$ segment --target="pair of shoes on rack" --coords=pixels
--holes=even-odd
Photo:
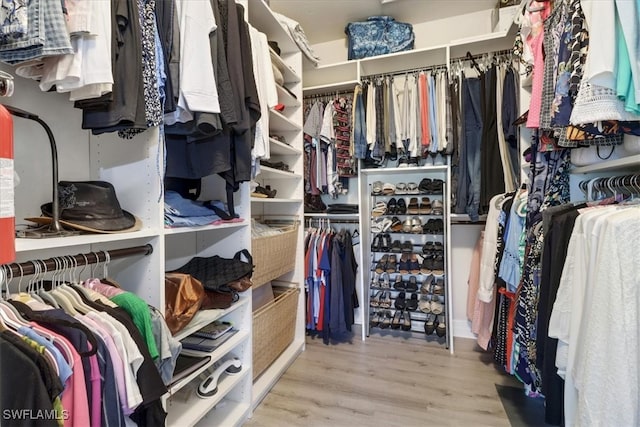
[[[444,253],[444,248],[442,243],[437,241],[428,241],[423,245],[422,249],[422,253],[426,255],[432,255],[440,253]]]
[[[391,322],[391,329],[401,329],[408,332],[411,328],[411,317],[409,311],[398,309],[395,313]]]
[[[272,190],[269,184],[265,187],[258,185],[254,191],[251,195],[252,197],[265,198],[273,198],[277,195],[277,190],[273,189]]]
[[[444,221],[440,218],[436,219],[432,218],[427,221],[422,228],[422,233],[424,234],[439,235],[444,233]]]
[[[421,262],[417,254],[413,253],[402,253],[402,254],[398,263],[398,271],[402,274],[416,274],[420,273],[420,268]]]
[[[391,198],[386,205],[386,215],[403,215],[407,213],[407,206],[404,198],[398,198],[396,201],[396,198]]]
[[[428,316],[425,322],[424,327],[425,332],[428,336],[436,332],[437,336],[443,338],[446,334],[446,327],[445,316],[444,314],[440,315],[435,315],[431,314],[433,315]]]
[[[442,314],[444,311],[444,303],[440,300],[440,296],[436,296],[427,294],[422,294],[418,303],[418,309],[424,313],[431,314]]]
[[[411,293],[411,296],[407,299],[405,291],[401,291],[395,299],[394,304],[395,308],[401,310],[405,310],[413,311],[417,310],[418,306],[418,297],[416,293]]]
[[[389,292],[383,291],[378,291],[373,297],[370,302],[370,306],[373,307],[386,308],[390,308],[392,304]]]
[[[408,217],[404,220],[402,228],[402,232],[406,233],[421,234],[423,233],[423,225],[421,219],[418,217]]]
[[[425,256],[420,267],[420,272],[424,274],[432,274],[436,276],[440,276],[444,274],[444,256],[441,252],[430,256],[425,255]]]
[[[444,181],[440,179],[423,178],[418,186],[421,194],[427,194],[432,195],[430,194],[436,195],[443,194]]]
[[[390,310],[382,309],[380,310],[375,310],[370,313],[370,320],[369,322],[371,327],[379,327],[383,329],[389,328],[391,324],[392,319]]]
[[[386,252],[390,251],[392,245],[391,240],[391,236],[387,233],[379,233],[375,235],[371,245],[372,252]]]
[[[397,270],[397,264],[398,260],[395,254],[384,254],[377,262],[375,268],[375,272],[379,274],[385,273],[395,273]]]

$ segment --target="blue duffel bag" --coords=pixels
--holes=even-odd
[[[345,29],[348,39],[348,60],[358,59],[401,51],[410,50],[414,48],[415,36],[411,24],[398,22],[391,16],[373,16],[368,18],[366,22],[354,22],[348,23]]]

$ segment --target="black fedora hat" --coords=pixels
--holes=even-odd
[[[103,181],[60,181],[58,185],[59,191],[59,215],[61,224],[75,229],[99,233],[112,233],[129,232],[139,230],[142,225],[141,221],[130,213],[122,209],[116,196],[115,189],[111,183]],[[52,219],[52,203],[47,203],[41,206],[43,217],[31,218],[26,218],[30,221],[38,223],[50,223]]]

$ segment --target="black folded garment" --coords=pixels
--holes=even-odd
[[[341,214],[357,214],[359,211],[359,206],[356,204],[349,204],[339,203],[337,204],[328,204],[326,213]]]

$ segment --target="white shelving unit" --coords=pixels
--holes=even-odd
[[[285,137],[287,144],[271,139],[271,161],[283,161],[291,165],[292,173],[266,167],[258,179],[279,187],[278,199],[260,200],[250,198],[250,183],[243,183],[234,195],[235,209],[244,222],[197,227],[164,228],[163,173],[162,160],[164,155],[157,128],[151,129],[126,141],[113,134],[95,136],[82,128],[82,116],[64,94],[42,93],[34,81],[15,77],[15,96],[2,102],[37,114],[50,125],[57,142],[60,180],[75,181],[104,180],[113,184],[122,207],[142,220],[142,229],[132,233],[82,235],[49,239],[16,239],[17,262],[149,244],[154,248],[150,255],[113,260],[109,265],[109,277],[162,311],[165,306],[164,273],[180,267],[196,256],[205,257],[216,255],[231,257],[239,250],[251,247],[250,217],[278,215],[302,220],[302,74],[301,55],[292,39],[284,31],[264,1],[239,1],[244,4],[250,24],[278,42],[282,52],[280,56],[272,52],[272,59],[283,71],[286,89],[278,88],[279,99],[286,107],[283,113],[271,112],[272,131]],[[211,354],[211,361],[172,387],[163,399],[168,414],[167,426],[214,425],[240,425],[251,415],[252,409],[264,396],[286,368],[304,348],[304,292],[300,292],[295,340],[254,388],[252,374],[252,293],[249,289],[227,310],[208,310],[199,312],[190,324],[176,336],[182,338],[216,319],[231,320],[239,332]],[[40,216],[40,205],[51,201],[49,142],[43,129],[33,121],[14,118],[15,168],[21,183],[16,189],[15,208],[17,224],[26,224],[23,218]],[[217,393],[211,398],[201,399],[193,393],[201,375],[216,363],[232,356],[240,358],[243,367],[238,375],[223,375]],[[223,180],[215,175],[203,179],[201,199],[206,200],[226,200]],[[303,282],[303,258],[296,258],[296,270],[283,279],[299,284]],[[302,247],[302,226],[297,239]],[[13,74],[13,68],[0,66],[4,70]],[[91,268],[87,268],[84,276],[91,274]]]
[[[506,29],[477,36],[449,40],[447,43],[400,52],[355,60],[321,64],[315,68],[308,60],[304,64],[304,95],[329,94],[335,91],[351,90],[366,77],[373,75],[398,73],[407,70],[440,65],[448,68],[453,59],[464,57],[468,51],[473,55],[513,48],[516,26],[512,25]],[[360,187],[360,195],[358,202],[370,198],[363,185],[372,174],[418,174],[425,171],[425,167],[395,169],[361,169],[358,178],[353,178],[350,187]],[[447,216],[448,239],[453,232],[465,233],[464,229],[458,228],[469,222],[468,215]],[[458,323],[453,321],[451,310],[447,312],[447,338],[450,343],[449,350],[453,351],[452,340],[454,324],[463,324],[467,327],[466,319]],[[448,275],[447,305],[451,308],[453,299],[453,289],[463,288],[467,283],[449,283],[453,276]],[[369,223],[368,212],[363,212],[360,218],[360,230],[363,237],[368,235],[365,225]],[[363,253],[362,258],[363,272],[367,270],[368,257]],[[362,292],[368,288],[369,282],[363,277],[361,285]],[[370,246],[370,242],[361,241],[361,247],[364,253]],[[446,259],[451,261],[451,247],[446,245]],[[471,253],[468,259],[459,261],[465,263],[470,261]],[[436,171],[433,166],[428,166],[429,170]],[[441,170],[448,169],[448,166],[441,166]],[[349,196],[347,203],[354,203]],[[369,317],[365,312],[364,321]],[[327,199],[323,197],[323,201],[327,204]],[[365,206],[361,204],[361,212]]]
[[[452,329],[451,266],[451,255],[450,222],[448,210],[450,196],[447,190],[450,179],[450,170],[448,166],[426,166],[428,167],[366,169],[361,171],[360,184],[360,194],[364,195],[360,213],[361,245],[363,253],[363,272],[364,318],[367,323],[362,326],[367,332],[367,336],[381,329],[372,330],[369,323],[372,310],[370,306],[371,294],[370,286],[374,277],[374,268],[377,262],[382,256],[381,252],[372,251],[372,245],[375,233],[371,231],[372,212],[378,200],[387,203],[392,198],[398,199],[403,198],[408,206],[411,198],[417,198],[419,203],[422,197],[428,197],[432,200],[442,200],[444,209],[443,215],[423,214],[387,214],[380,218],[398,217],[402,221],[409,217],[421,219],[422,224],[426,224],[429,219],[441,219],[443,223],[443,234],[437,234],[385,232],[390,234],[392,240],[407,241],[413,242],[413,253],[420,255],[422,246],[429,241],[442,243],[444,254],[444,312],[440,315],[446,318],[446,334],[443,340],[438,339],[434,332],[433,336],[426,336],[427,340],[444,343],[452,355],[454,351]],[[384,183],[413,182],[418,185],[423,178],[443,180],[444,186],[443,195],[428,194],[372,195],[373,182],[380,181]],[[392,287],[396,275],[401,275],[405,283],[411,275],[417,277],[417,289],[418,300],[423,297],[420,291],[421,284],[430,276],[423,274],[404,274],[396,272],[391,273],[391,287],[388,291],[394,301],[400,292]],[[428,316],[418,310],[411,312],[411,332],[420,332],[424,334],[424,323]],[[407,301],[411,292],[406,290]],[[392,304],[390,311],[396,312]],[[401,255],[396,253],[399,262]]]
[[[353,88],[365,76],[398,72],[405,70],[436,65],[448,66],[449,61],[453,58],[464,57],[467,51],[476,54],[512,48],[515,34],[515,27],[513,26],[507,30],[495,32],[479,36],[453,40],[446,44],[354,60],[319,65],[317,68],[305,62],[304,75],[304,95],[309,95],[321,92],[328,92]]]
[[[251,198],[251,215],[256,218],[293,220],[300,223],[303,219],[303,183],[302,82],[302,54],[288,33],[280,26],[271,10],[262,0],[251,0],[248,9],[248,21],[257,29],[267,34],[268,39],[277,42],[280,49],[279,55],[271,49],[272,63],[282,72],[284,79],[284,87],[277,87],[278,101],[286,106],[282,112],[270,111],[269,134],[285,137],[286,144],[270,137],[270,162],[275,163],[281,161],[289,166],[290,172],[262,166],[255,180],[263,186],[269,185],[277,191],[275,198]],[[295,330],[293,341],[275,361],[254,381],[252,395],[252,407],[257,406],[300,352],[304,350],[305,338],[304,320],[305,316],[304,290],[303,285],[304,280],[303,237],[303,227],[298,227],[297,242],[297,250],[294,270],[278,279],[294,284],[301,290],[298,294]]]

